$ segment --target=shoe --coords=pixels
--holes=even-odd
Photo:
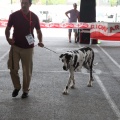
[[[23,92],[22,96],[20,97],[23,98],[27,98],[28,97],[28,93]]]
[[[20,89],[14,89],[13,94],[12,92],[12,97],[16,97],[18,94]]]
[[[71,43],[71,40],[68,42]]]

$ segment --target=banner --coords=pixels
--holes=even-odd
[[[80,22],[78,23],[40,23],[40,27],[43,28],[59,28],[74,29],[72,28],[77,29],[86,29],[90,30],[90,37],[94,39],[109,40],[120,41],[120,23],[112,23],[102,22],[98,22],[88,23]],[[7,26],[7,22],[9,21],[6,20],[0,20],[0,27],[5,27]],[[86,32],[88,32],[87,30]],[[84,32],[85,34],[85,31]]]
[[[91,26],[90,34],[91,32],[90,36],[91,38],[96,39],[106,40],[113,41],[113,40],[116,41],[120,41],[120,23],[95,23],[92,25]]]
[[[0,20],[0,27],[6,27],[7,25],[8,20]]]

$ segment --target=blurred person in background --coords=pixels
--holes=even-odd
[[[80,16],[80,14],[78,10],[77,9],[77,5],[75,2],[73,5],[73,9],[69,10],[70,11],[65,12],[65,14],[68,18],[68,22],[70,23],[73,22],[77,22],[78,21],[79,23],[80,19],[79,14]],[[78,31],[77,29],[73,29],[74,33],[74,37],[75,43],[77,43]],[[69,29],[68,32],[69,41],[71,44],[71,37],[72,29]]]
[[[29,9],[32,3],[32,0],[20,0],[21,4],[21,9],[17,11],[12,13],[9,17],[8,23],[6,28],[5,31],[6,38],[8,42],[11,46],[9,54],[8,65],[8,69],[10,69],[10,73],[14,89],[12,93],[12,97],[16,97],[18,94],[21,88],[20,78],[19,75],[18,71],[20,67],[19,64],[20,60],[21,61],[23,73],[23,84],[22,88],[23,92],[21,98],[27,98],[28,96],[29,88],[32,74],[33,66],[33,62],[34,44],[34,35],[33,31],[35,27],[37,33],[37,37],[39,41],[38,46],[43,47],[44,47],[44,44],[42,42],[42,34],[39,21],[38,16],[31,11]],[[12,26],[13,28],[13,35],[11,39],[10,37],[10,31]]]

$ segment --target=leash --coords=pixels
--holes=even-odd
[[[43,48],[47,49],[48,50],[57,54],[58,54],[58,53],[44,46]],[[39,45],[37,44],[35,45],[34,46],[34,47]]]
[[[57,54],[58,54],[58,53],[44,46],[44,48],[48,50]]]

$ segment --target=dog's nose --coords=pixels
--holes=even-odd
[[[63,66],[63,70],[66,70],[66,66]]]

